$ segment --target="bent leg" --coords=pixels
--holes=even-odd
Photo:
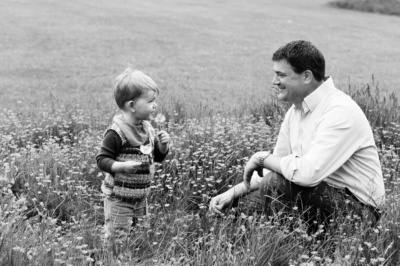
[[[376,219],[372,212],[370,207],[366,206],[358,201],[348,190],[334,188],[323,182],[314,187],[303,187],[295,184],[285,179],[282,175],[275,172],[271,172],[262,179],[260,189],[260,195],[264,202],[264,210],[268,216],[279,211],[290,212],[294,212],[293,208],[297,206],[297,211],[302,215],[304,220],[309,224],[309,232],[314,232],[318,229],[318,225],[322,224],[328,228],[330,220],[334,220],[338,217],[345,217],[349,215],[355,214],[361,218],[366,217],[370,217],[373,219],[372,223],[376,224]],[[366,212],[371,214],[366,216]]]
[[[278,212],[289,212],[296,206],[295,201],[298,191],[293,191],[293,189],[290,182],[281,175],[275,172],[271,172],[264,176],[261,181],[259,192],[261,197],[263,201],[263,205],[264,211],[268,216],[272,215]]]

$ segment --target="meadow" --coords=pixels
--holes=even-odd
[[[283,3],[256,1],[213,2],[169,1],[100,1],[95,3],[72,1],[65,3],[46,0],[28,1],[20,0],[0,3],[1,17],[0,59],[5,63],[0,66],[1,109],[0,116],[0,265],[400,265],[400,197],[399,184],[400,112],[396,86],[400,80],[395,74],[398,64],[391,56],[397,52],[399,18],[333,9],[324,4],[316,5],[311,0],[298,3],[294,0]],[[270,58],[273,51],[285,42],[297,38],[305,38],[314,42],[326,53],[328,73],[333,75],[335,82],[358,102],[372,125],[383,169],[387,195],[383,216],[377,227],[372,229],[357,217],[338,217],[339,231],[325,240],[320,238],[321,231],[313,235],[306,235],[304,223],[296,214],[283,224],[280,212],[271,217],[247,211],[241,205],[218,216],[209,214],[208,205],[211,197],[241,181],[244,163],[253,152],[273,148],[287,106],[276,101],[269,89],[270,73]],[[166,122],[153,126],[166,129],[172,136],[171,151],[166,160],[157,166],[150,202],[150,215],[134,231],[131,238],[116,250],[104,249],[101,238],[104,219],[100,186],[104,174],[98,170],[94,158],[99,148],[103,133],[116,109],[111,96],[111,80],[127,63],[132,63],[153,77],[160,86],[161,91],[159,112],[166,116]],[[321,22],[313,30],[303,31],[302,26],[311,27],[316,19]]]
[[[248,157],[256,151],[270,149],[275,143],[278,129],[287,107],[273,100],[227,111],[216,112],[202,107],[192,114],[181,102],[175,102],[168,108],[162,109],[167,121],[154,127],[167,129],[173,138],[171,152],[164,163],[157,166],[150,202],[150,215],[134,230],[133,235],[116,250],[103,248],[101,237],[104,219],[102,211],[102,197],[99,188],[104,175],[97,169],[94,158],[100,144],[102,133],[108,122],[103,119],[113,108],[88,102],[84,105],[77,103],[54,99],[46,105],[36,107],[35,114],[22,107],[17,111],[6,111],[1,113],[1,154],[2,165],[0,179],[1,188],[0,227],[0,265],[398,265],[400,261],[400,230],[399,225],[400,193],[398,185],[400,116],[397,97],[394,93],[388,98],[380,96],[378,90],[366,87],[348,91],[364,110],[373,127],[383,169],[387,194],[387,200],[381,221],[376,228],[370,228],[358,217],[337,217],[334,222],[339,224],[340,230],[327,239],[321,240],[319,233],[309,236],[299,215],[294,215],[286,222],[280,223],[281,214],[277,213],[272,217],[266,217],[259,213],[252,213],[242,207],[241,202],[237,208],[226,211],[222,217],[208,214],[208,205],[211,197],[227,189],[241,180],[243,167]]]

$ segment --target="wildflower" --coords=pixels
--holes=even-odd
[[[162,114],[160,113],[155,117],[154,122],[158,124],[164,123],[166,121],[166,117]]]
[[[14,251],[18,251],[22,253],[25,253],[25,249],[21,247],[17,246],[16,246],[12,248]]]

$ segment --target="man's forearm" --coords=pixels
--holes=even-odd
[[[282,171],[280,165],[281,158],[273,155],[272,154],[266,158],[263,163],[263,167],[271,171],[276,172],[280,174],[282,174]]]
[[[268,170],[271,171],[277,172],[281,174],[280,162],[281,158],[273,155],[269,155],[264,161],[263,167]],[[225,193],[229,193],[234,196],[232,197],[235,199],[244,195],[248,192],[247,188],[243,182],[241,182],[233,187]],[[251,179],[249,191],[253,191],[259,189],[260,185],[260,179],[263,177],[258,177],[257,173],[253,171],[253,175]]]
[[[247,189],[243,182],[241,182],[233,187],[228,191],[233,192],[233,198],[235,199],[244,195],[247,193]],[[259,180],[252,178],[250,185],[250,191],[253,191],[259,189],[260,185]]]

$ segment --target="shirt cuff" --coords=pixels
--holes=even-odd
[[[292,181],[295,171],[297,170],[296,155],[292,154],[289,155],[281,158],[280,165],[282,173],[282,174],[287,180]]]
[[[255,182],[259,184],[260,184],[262,178],[267,175],[267,174],[271,172],[270,170],[264,168],[263,171],[263,177],[260,177],[257,172],[258,171],[254,171],[252,177],[251,182]]]

